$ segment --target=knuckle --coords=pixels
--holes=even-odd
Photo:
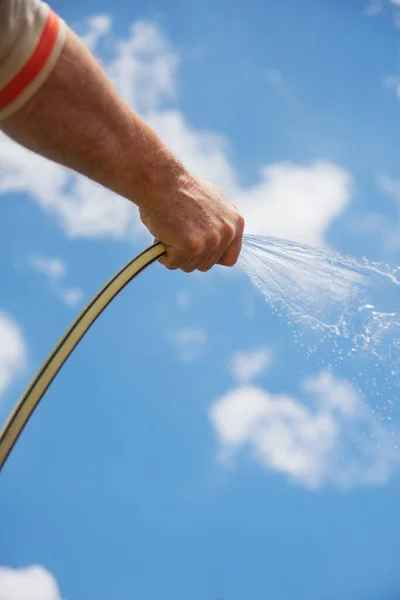
[[[223,227],[223,233],[225,238],[233,239],[235,236],[236,230],[234,226],[230,223],[228,222],[224,222]]]
[[[192,255],[196,255],[200,253],[202,251],[203,247],[203,243],[200,237],[196,236],[191,236],[187,242],[187,247],[189,251]]]
[[[214,248],[218,246],[220,243],[221,239],[220,235],[217,230],[212,230],[208,235],[208,246],[210,246]]]

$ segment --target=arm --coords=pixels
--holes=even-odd
[[[71,30],[67,30],[65,42],[54,67],[44,82],[23,105],[0,122],[1,129],[12,138],[33,151],[72,169],[88,177],[137,204],[142,220],[152,234],[167,246],[167,255],[161,260],[168,268],[181,268],[186,271],[207,270],[215,264],[234,265],[240,252],[244,222],[235,208],[216,187],[191,175],[143,120],[129,108],[117,94],[99,65]],[[0,0],[0,10],[2,2],[16,2],[24,0]],[[40,0],[29,0],[36,3]]]

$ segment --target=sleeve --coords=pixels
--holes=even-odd
[[[67,28],[64,22],[51,10],[49,6],[40,0],[0,0],[0,121],[6,119],[16,112],[33,96],[48,77],[58,60],[64,43]]]

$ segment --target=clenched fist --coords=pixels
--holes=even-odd
[[[140,215],[144,224],[155,238],[166,246],[167,253],[160,260],[168,269],[181,269],[186,272],[197,270],[205,272],[216,264],[232,266],[236,263],[241,249],[244,226],[244,220],[236,208],[217,187],[210,183],[186,174],[178,179],[176,185],[161,197],[152,198],[140,207]]]

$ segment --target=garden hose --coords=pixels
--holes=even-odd
[[[0,434],[0,472],[29,419],[40,401],[61,368],[91,326],[103,311],[126,285],[147,267],[161,257],[167,251],[162,243],[158,242],[141,253],[122,268],[97,294],[85,307],[58,343],[33,379],[13,411]]]

